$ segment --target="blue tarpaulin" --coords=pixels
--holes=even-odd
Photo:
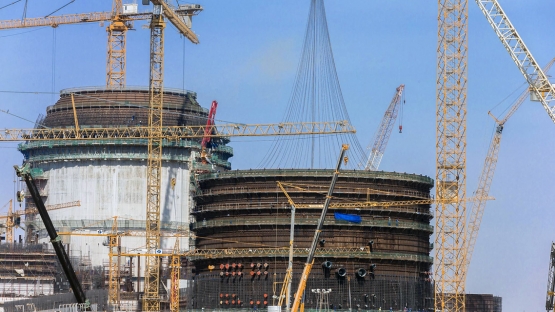
[[[355,223],[361,223],[361,217],[357,215],[345,214],[337,212],[335,212],[334,215],[336,220],[342,220]]]

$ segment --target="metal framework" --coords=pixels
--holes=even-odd
[[[6,217],[6,242],[9,243],[13,243],[13,228],[15,224],[15,217],[13,213],[12,212],[12,207],[13,199],[9,201],[8,213]]]
[[[476,2],[492,27],[515,63],[527,81],[530,86],[531,91],[535,94],[536,100],[540,101],[554,123],[555,121],[555,88],[550,82],[547,76],[535,60],[523,41],[499,4],[497,0],[476,0]]]
[[[148,139],[150,135],[149,127],[94,128],[82,128],[78,130],[71,128],[25,129],[8,129],[0,130],[0,141],[34,141],[57,140],[73,140],[77,139],[84,140],[113,139]],[[356,131],[348,121],[332,121],[328,122],[312,122],[290,123],[262,124],[235,124],[213,125],[208,136],[213,137],[252,136],[268,136],[320,134],[355,133]],[[204,137],[205,125],[199,125],[197,126],[166,126],[162,128],[162,132],[164,139],[168,140],[187,139],[194,138],[201,139]]]
[[[13,211],[12,206],[12,202],[10,199],[10,203],[7,215],[0,215],[0,219],[6,219],[5,228],[6,226],[6,242],[13,243],[14,231],[14,227],[17,225],[15,221],[23,215],[35,214],[39,213],[38,209],[34,208],[26,209],[22,209]],[[76,201],[72,202],[64,203],[53,205],[47,205],[45,206],[48,211],[66,208],[77,206],[80,206],[80,201]]]
[[[395,94],[386,111],[374,139],[374,143],[366,165],[365,170],[376,171],[379,166],[392,131],[394,123],[397,117],[401,102],[404,86],[402,83],[396,90]]]
[[[436,118],[436,198],[441,202],[436,205],[435,263],[434,267],[435,289],[435,311],[464,311],[465,303],[464,299],[465,285],[462,272],[466,263],[464,249],[466,245],[465,225],[466,217],[466,203],[460,199],[466,198],[466,107],[467,71],[467,23],[468,11],[467,0],[438,0],[438,9],[437,87]]]
[[[121,15],[123,11],[121,0],[114,0],[112,6],[112,17],[110,25],[107,27],[108,39],[107,73],[106,82],[107,89],[108,88],[122,89],[126,84],[126,34],[128,27],[124,20],[121,19]]]
[[[171,271],[170,300],[170,312],[179,312],[179,285],[180,277],[181,261],[181,256],[179,252],[179,239],[180,238],[176,237],[173,253],[171,257],[170,267]]]
[[[109,276],[108,299],[108,303],[112,306],[115,311],[119,310],[120,302],[120,269],[121,265],[120,261],[121,245],[120,235],[118,235],[117,222],[117,217],[114,217],[114,220],[111,233],[107,235],[108,239],[109,255]]]
[[[155,254],[160,245],[160,195],[162,160],[162,143],[163,139],[162,122],[163,100],[163,80],[164,66],[163,62],[164,46],[164,32],[165,24],[161,6],[154,5],[153,18],[151,22],[150,63],[150,80],[149,84],[150,90],[150,106],[148,123],[149,129],[147,171],[147,196],[146,219],[146,252],[149,254]],[[150,256],[146,257],[145,278],[145,286],[143,300],[143,311],[160,311],[159,290],[160,279],[159,268],[159,258]]]
[[[339,174],[340,167],[343,161],[347,163],[349,157],[343,157],[349,148],[349,144],[343,144],[341,150],[332,178],[322,209],[312,241],[311,246],[308,250],[308,254],[303,271],[301,275],[297,290],[295,294],[291,309],[292,312],[297,312],[301,304],[301,300],[304,295],[307,282],[310,273],[314,262],[314,257],[318,242],[328,209]]]
[[[526,89],[507,112],[503,118],[499,120],[492,116],[495,120],[497,125],[495,133],[491,141],[490,145],[479,180],[478,186],[475,195],[476,200],[472,204],[470,208],[470,215],[467,228],[466,268],[464,271],[464,278],[466,281],[466,275],[472,258],[473,250],[477,240],[481,222],[486,205],[486,198],[488,198],[496,167],[502,137],[502,133],[505,124],[508,120],[518,109],[529,96],[530,89]],[[555,61],[555,57],[544,67],[543,72],[548,72]]]
[[[48,26],[53,27],[70,24],[98,22],[110,21],[110,25],[106,29],[108,35],[107,52],[106,81],[106,85],[108,89],[121,89],[125,87],[126,83],[126,33],[132,26],[132,21],[145,20],[150,20],[153,14],[149,12],[141,13],[129,13],[123,14],[123,9],[122,0],[113,0],[111,12],[97,12],[73,14],[69,14],[58,16],[53,16],[12,20],[0,20],[0,30]],[[172,18],[178,20],[183,16],[189,16],[197,14],[203,9],[196,4],[193,9],[178,9],[172,12]]]

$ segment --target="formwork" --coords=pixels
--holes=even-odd
[[[188,258],[195,265],[194,288],[188,307],[193,309],[210,308],[242,308],[261,309],[276,304],[288,262],[291,219],[291,209],[286,197],[277,185],[277,181],[287,184],[286,189],[298,208],[295,213],[293,294],[296,289],[332,175],[332,170],[242,170],[200,175],[196,177],[197,188],[193,188],[195,205],[191,212],[195,220],[190,227],[195,233],[195,250]],[[316,308],[319,296],[311,291],[330,289],[328,306],[335,309],[349,309],[374,310],[391,308],[399,310],[405,307],[415,310],[433,307],[433,290],[430,278],[432,264],[430,238],[432,233],[430,204],[395,205],[400,201],[430,199],[430,190],[433,186],[433,180],[425,176],[401,173],[360,171],[341,171],[316,252],[314,265],[306,287],[305,308]],[[389,203],[379,206],[351,205],[347,208],[334,207],[333,204],[368,202]],[[335,213],[360,217],[359,224],[346,221]]]

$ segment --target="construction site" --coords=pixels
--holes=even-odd
[[[493,181],[504,125],[526,99],[540,103],[555,123],[555,88],[547,75],[555,59],[541,69],[497,1],[475,1],[525,79],[525,92],[500,116],[494,117],[496,128],[475,191],[467,191],[466,140],[467,21],[469,4],[462,0],[439,1],[437,61],[435,175],[381,170],[380,165],[392,132],[403,133],[402,121],[406,84],[391,86],[390,105],[378,112],[380,122],[367,150],[362,148],[348,112],[356,113],[343,99],[332,48],[323,0],[305,1],[310,10],[290,101],[279,109],[285,112],[283,119],[272,123],[233,123],[217,109],[222,99],[202,104],[196,91],[165,87],[164,70],[172,69],[171,63],[164,67],[164,32],[177,32],[189,44],[200,44],[193,21],[206,9],[203,5],[161,0],[144,0],[139,4],[112,0],[110,11],[56,15],[60,8],[45,17],[26,17],[27,0],[22,19],[0,20],[0,30],[101,23],[108,33],[105,82],[103,86],[74,86],[56,91],[54,102],[41,107],[33,127],[0,130],[0,143],[16,143],[21,163],[2,163],[14,176],[13,200],[0,202],[2,241],[0,245],[0,311],[203,311],[216,310],[286,312],[311,311],[436,311],[501,312],[504,303],[496,288],[475,295],[466,291],[467,277],[480,226]],[[127,33],[136,21],[146,24],[150,42],[148,86],[127,85]],[[250,169],[232,167],[236,138],[270,140],[261,161],[257,156],[259,144],[249,142],[253,155],[247,162],[261,162]],[[550,260],[545,308],[553,311],[555,290],[555,243],[545,261]],[[27,120],[11,112],[0,109],[5,114]]]

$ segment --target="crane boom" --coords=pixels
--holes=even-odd
[[[67,14],[59,16],[52,16],[11,20],[0,20],[0,30],[48,26],[53,27],[70,24],[98,22],[110,21],[110,25],[106,29],[108,36],[107,61],[106,72],[106,86],[110,89],[122,89],[126,84],[126,33],[132,26],[132,21],[145,20],[151,20],[152,16],[152,12],[136,13],[123,13],[123,7],[122,0],[113,0],[111,12],[95,12],[72,14]],[[189,6],[177,9],[169,13],[176,22],[180,21],[178,28],[181,32],[185,25],[181,20],[181,17],[194,15],[203,9],[200,5],[189,5]],[[189,29],[187,38],[194,40],[198,43],[196,37]]]
[[[548,282],[546,302],[546,311],[552,311],[554,308],[555,283],[555,244],[553,241],[552,243],[550,255],[549,269],[548,278]]]
[[[223,124],[210,126],[207,136],[214,137],[270,136],[279,136],[298,135],[317,134],[321,135],[343,133],[356,133],[354,127],[347,121],[332,121],[330,122],[311,122],[289,123],[259,124]],[[51,128],[45,129],[41,128],[29,129],[6,129],[0,130],[0,141],[37,141],[60,140],[95,140],[118,139],[149,139],[149,127],[96,128],[81,128],[77,130],[73,128]],[[188,139],[201,139],[205,137],[206,125],[196,126],[163,126],[162,133],[165,140]]]
[[[529,85],[533,95],[539,100],[553,122],[555,122],[555,88],[549,81],[547,76],[535,60],[523,41],[499,4],[497,0],[476,0],[476,2],[517,66],[525,78]]]
[[[347,144],[343,144],[341,150],[337,164],[335,168],[327,195],[323,207],[311,245],[309,249],[307,258],[299,283],[297,291],[295,294],[295,298],[291,310],[293,312],[297,312],[299,308],[304,291],[306,287],[307,280],[313,265],[314,255],[325,218],[332,196],[339,173],[339,170],[345,153],[349,147]]]
[[[57,27],[61,25],[64,25],[80,23],[88,23],[108,21],[112,20],[112,12],[90,12],[86,13],[68,14],[57,16],[40,17],[9,20],[0,20],[0,30],[38,27]],[[152,12],[146,12],[142,13],[134,13],[121,15],[122,19],[129,21],[149,20],[152,16]]]
[[[172,23],[182,35],[189,39],[192,43],[197,44],[199,43],[198,37],[196,35],[185,23],[173,9],[163,0],[149,0],[156,6],[161,6],[162,14]],[[202,10],[202,7],[199,5],[195,5],[191,8],[192,12],[197,12]]]
[[[30,172],[29,164],[22,167],[14,166],[17,176],[24,179],[33,200],[36,205],[45,226],[47,232],[50,237],[53,247],[64,272],[73,292],[77,302],[83,305],[84,309],[89,311],[90,303],[86,297],[84,292],[74,270],[60,238],[59,237],[50,218],[35,182]]]
[[[379,128],[375,135],[374,142],[371,152],[368,158],[365,170],[372,171],[377,171],[384,153],[393,128],[393,126],[397,117],[399,109],[401,105],[401,101],[404,88],[402,83],[397,89],[385,113]]]
[[[473,252],[477,239],[481,222],[486,205],[487,200],[494,175],[498,158],[502,136],[502,132],[505,124],[509,119],[529,96],[530,90],[526,89],[519,97],[507,112],[503,118],[499,120],[494,117],[497,125],[495,133],[491,141],[490,145],[479,180],[479,184],[475,193],[475,200],[470,208],[470,216],[468,224],[467,235],[466,260],[466,268],[463,272],[465,280],[471,260]],[[542,70],[547,73],[555,62],[554,57]]]

